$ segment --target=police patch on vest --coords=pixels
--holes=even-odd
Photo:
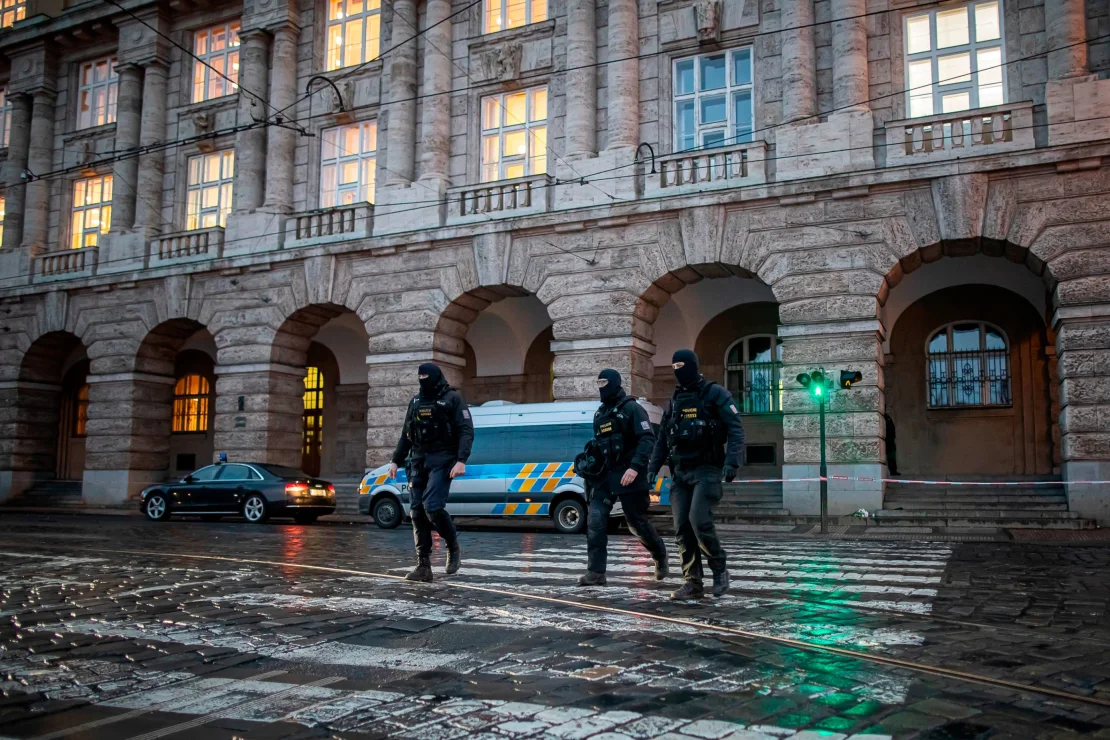
[[[462,414],[464,418],[469,419],[470,417],[469,411],[466,409],[462,409]]]
[[[731,413],[737,414],[738,412],[737,408],[734,404],[730,404],[729,408],[733,412]]]
[[[648,421],[641,421],[641,426],[645,431],[650,430],[650,425]]]
[[[599,434],[608,434],[612,433],[613,429],[613,425],[611,421],[607,421],[602,423],[599,427]]]
[[[696,406],[692,408],[681,408],[681,418],[688,419],[696,419],[698,415],[698,410]]]
[[[433,417],[433,412],[431,408],[427,407],[422,407],[418,409],[418,416],[423,419],[429,419]]]

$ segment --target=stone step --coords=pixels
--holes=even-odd
[[[1019,505],[1027,503],[1067,503],[1067,496],[1062,494],[1020,495],[966,494],[936,494],[916,496],[910,496],[899,494],[889,495],[884,495],[884,501],[889,503],[908,504],[914,504],[928,502],[975,503],[981,502]]]
[[[945,518],[955,516],[960,518],[989,519],[1080,519],[1079,513],[1067,511],[1049,511],[1018,509],[974,509],[954,511],[941,509],[899,510],[884,509],[874,512],[873,516],[883,519],[892,517],[903,518]]]
[[[733,509],[726,507],[723,504],[717,511],[715,516],[719,519],[725,519],[731,517],[738,517],[742,518],[755,517],[780,516],[790,516],[790,511],[780,508],[755,508]]]
[[[1085,530],[1098,528],[1093,520],[1082,519],[1042,518],[1033,519],[1023,518],[906,518],[889,516],[883,518],[881,526],[876,527],[876,531],[880,532],[889,527],[928,527],[951,530],[1018,529]]]
[[[1067,502],[1041,501],[1026,501],[1018,503],[991,501],[948,501],[944,500],[922,501],[894,501],[886,500],[884,504],[884,510],[903,510],[907,511],[926,510],[990,510],[994,509],[1007,510],[1069,511]]]

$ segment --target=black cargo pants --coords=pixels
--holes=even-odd
[[[670,500],[676,535],[676,540],[685,581],[701,586],[704,578],[702,559],[704,555],[712,572],[717,573],[726,569],[726,555],[717,535],[713,519],[715,511],[723,496],[722,477],[722,468],[711,466],[699,466],[688,471],[679,469],[674,472],[670,492]]]

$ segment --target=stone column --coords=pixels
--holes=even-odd
[[[28,160],[28,167],[35,176],[51,171],[53,162],[55,93],[48,91],[34,92]],[[26,187],[26,197],[24,213],[22,246],[27,247],[33,256],[48,250],[50,192],[51,182],[35,178]]]
[[[603,368],[614,368],[621,374],[623,387],[631,395],[650,398],[652,394],[653,359],[655,352],[654,344],[632,336],[595,339],[589,338],[566,340],[555,339],[550,345],[554,355],[554,376],[552,392],[555,401],[597,400],[597,375]]]
[[[1086,318],[1095,306],[1085,305],[1080,307],[1062,307],[1057,314],[1056,345],[1060,383],[1059,403],[1061,407],[1060,421],[1063,478],[1068,481],[1110,480],[1110,392],[1107,379],[1110,374],[1110,321]],[[1069,509],[1087,518],[1096,519],[1102,527],[1110,523],[1110,485],[1068,485],[1067,490]]]
[[[143,154],[139,157],[137,177],[138,191],[144,196],[136,202],[134,226],[149,233],[161,231],[162,221],[162,202],[165,154],[162,150]],[[143,100],[139,144],[144,147],[153,145],[166,138],[166,89],[167,67],[162,61],[153,61],[145,66],[143,85]]]
[[[25,94],[17,94],[10,97],[11,107],[8,155],[4,165],[4,175],[6,208],[2,248],[5,252],[18,248],[22,244],[24,216],[27,188],[23,178],[23,173],[28,164],[32,114],[32,96]]]
[[[270,127],[267,132],[268,142],[267,173],[265,187],[265,205],[267,209],[281,213],[288,213],[293,211],[293,187],[296,132],[290,129],[279,127]],[[297,95],[297,52],[298,30],[289,24],[274,30],[269,99],[272,108],[280,111],[292,106]],[[291,109],[282,115],[288,117],[295,114]]]
[[[117,65],[118,83],[117,114],[115,144],[116,151],[121,153],[138,148],[140,141],[141,115],[143,106],[142,68],[134,64]],[[117,232],[132,228],[135,221],[139,162],[137,157],[131,156],[116,161],[113,166],[112,231]]]
[[[136,372],[89,376],[89,399],[85,465],[82,492],[84,502],[93,505],[124,505],[137,498],[142,489],[163,479],[168,465],[169,437],[165,432],[168,425],[167,415],[172,412],[173,377]]]
[[[416,51],[416,41],[404,43],[416,34],[417,15],[415,2],[411,0],[396,0],[393,5],[393,16],[391,40],[390,84],[388,116],[387,155],[389,170],[387,181],[388,185],[406,184],[412,181],[415,169]]]
[[[567,159],[571,160],[591,157],[596,154],[597,100],[597,38],[595,0],[568,0],[566,67],[571,68],[566,74],[566,107],[571,114],[566,117],[565,130]]]
[[[267,93],[270,35],[263,30],[251,30],[241,34],[240,65],[240,85],[237,122],[239,126],[251,125],[256,119],[265,120],[271,112],[265,99],[258,99]],[[266,167],[267,126],[258,126],[237,132],[235,143],[235,179],[233,191],[233,210],[238,213],[254,211],[263,204]]]
[[[607,149],[634,148],[639,144],[639,60],[634,58],[639,55],[639,40],[638,9],[636,0],[610,0],[608,15],[608,60],[624,59],[607,65],[608,75],[608,110],[608,138]]]
[[[269,362],[246,364],[221,364],[214,369],[217,377],[214,428],[214,453],[226,452],[230,460],[269,462],[299,467],[301,462],[304,384],[305,368]]]
[[[784,478],[818,477],[820,456],[819,414],[815,401],[795,380],[797,374],[823,368],[827,375],[838,379],[840,370],[860,370],[864,382],[851,388],[829,394],[826,403],[826,457],[830,476],[844,476],[850,480],[829,480],[829,514],[848,515],[862,508],[872,512],[882,507],[884,486],[880,480],[886,476],[885,434],[881,334],[877,321],[848,321],[837,324],[784,325],[778,331],[783,340],[783,392]],[[783,484],[783,506],[795,515],[819,515],[819,484],[815,482]]]
[[[0,502],[13,498],[32,486],[38,478],[53,478],[57,460],[58,424],[62,387],[58,384],[16,380],[0,381],[0,438],[6,441],[0,449]]]
[[[448,177],[448,164],[450,152],[450,95],[446,94],[451,88],[451,60],[448,56],[452,48],[451,23],[446,20],[451,14],[450,0],[428,0],[425,20],[426,32],[422,110],[422,134],[421,179],[440,183],[445,189]]]
[[[782,72],[783,121],[788,123],[813,117],[817,113],[816,90],[816,67],[814,37],[814,11],[813,0],[783,0],[780,25],[786,30],[782,32],[781,57]]]
[[[1084,0],[1046,0],[1044,10],[1048,48],[1055,50],[1048,53],[1048,74],[1050,79],[1057,80],[1083,76],[1088,74],[1086,35]]]
[[[845,109],[868,110],[868,70],[866,25],[863,16],[866,12],[866,0],[832,0],[832,17],[847,19],[833,22],[832,54],[833,60],[833,107],[839,111]]]

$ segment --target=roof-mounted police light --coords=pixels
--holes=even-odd
[[[218,456],[218,463],[228,463],[228,457],[226,452],[220,452]]]
[[[862,373],[859,371],[854,371],[842,370],[840,373],[840,387],[847,389],[851,388],[853,384],[862,382]]]

